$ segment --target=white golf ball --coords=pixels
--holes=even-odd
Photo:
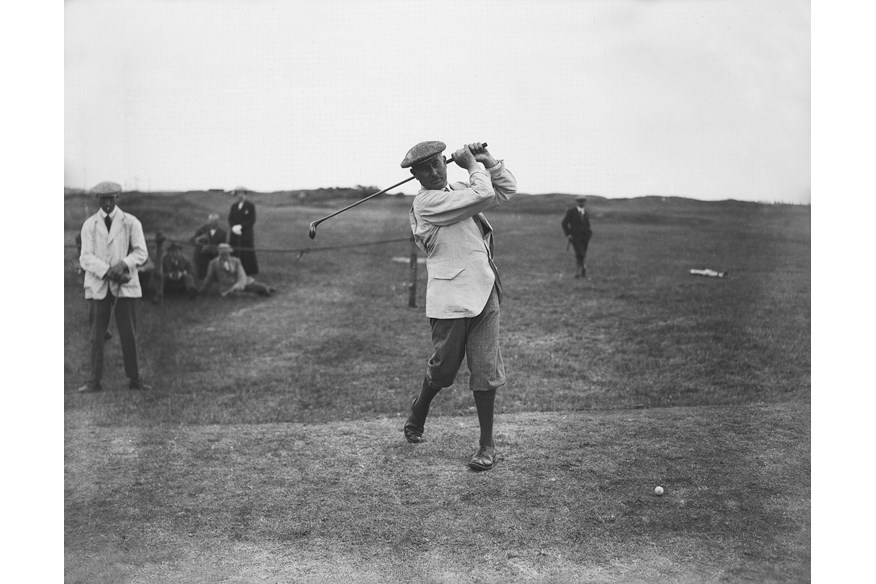
[[[655,494],[659,496],[663,494],[664,492],[664,491],[663,487],[659,486],[658,486],[656,487],[655,488]]]

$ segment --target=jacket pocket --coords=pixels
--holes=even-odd
[[[455,278],[466,269],[444,263],[445,264],[440,263],[432,266],[427,266],[427,270],[431,278],[442,280],[451,280]]]

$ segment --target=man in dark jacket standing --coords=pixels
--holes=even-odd
[[[235,249],[233,255],[239,258],[247,274],[253,276],[259,273],[258,265],[254,249],[254,225],[256,218],[255,205],[245,199],[249,190],[244,187],[237,187],[230,192],[236,199],[231,208],[228,219],[230,227],[229,244]]]
[[[207,223],[199,227],[189,241],[194,245],[194,256],[193,258],[198,278],[203,279],[206,275],[208,263],[218,255],[217,245],[221,243],[227,243],[227,236],[226,231],[219,226],[219,215],[216,213],[209,213]]]
[[[578,197],[576,200],[576,206],[568,210],[561,223],[564,232],[575,251],[577,266],[576,278],[586,278],[586,272],[585,259],[589,241],[592,235],[588,213],[586,207],[586,197]]]

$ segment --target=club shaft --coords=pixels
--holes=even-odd
[[[316,221],[312,224],[315,226],[324,221],[346,211],[363,203],[388,191],[414,179],[416,177],[412,176],[408,178],[359,200]]]
[[[333,217],[359,205],[388,191],[414,179],[416,177],[412,176],[368,196],[313,222],[310,225],[310,236],[312,240],[315,237],[316,227],[321,223]],[[446,164],[454,161],[452,154],[451,157],[445,159]],[[485,148],[488,144],[482,142],[482,146]]]

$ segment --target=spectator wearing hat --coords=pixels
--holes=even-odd
[[[202,294],[208,290],[212,282],[216,281],[220,288],[220,295],[224,297],[231,293],[239,291],[253,292],[265,296],[271,296],[277,289],[258,281],[253,277],[247,275],[240,259],[231,255],[232,251],[231,245],[223,243],[217,246],[219,255],[209,263],[206,277],[199,288],[198,293]]]
[[[585,259],[588,247],[589,241],[592,235],[588,212],[586,206],[587,201],[586,197],[579,197],[575,199],[576,206],[568,209],[561,223],[563,231],[574,250],[576,258],[577,267],[576,278],[586,278],[586,270]]]
[[[162,260],[161,280],[156,291],[156,298],[158,302],[162,301],[165,294],[186,294],[193,299],[197,296],[197,288],[195,284],[192,264],[190,260],[181,253],[181,245],[177,242],[171,242],[167,247],[167,253]]]
[[[465,145],[453,154],[453,161],[469,173],[469,182],[448,183],[446,162],[442,153],[446,147],[443,142],[431,141],[418,143],[410,149],[400,165],[409,168],[421,185],[410,211],[410,223],[416,244],[425,253],[428,276],[426,299],[426,315],[430,320],[431,334],[434,351],[428,362],[419,396],[413,402],[410,415],[403,428],[405,438],[412,443],[421,442],[431,401],[441,389],[452,385],[465,357],[471,374],[469,384],[474,397],[480,429],[480,447],[468,463],[472,470],[489,470],[494,466],[495,450],[493,439],[494,404],[497,389],[505,384],[506,378],[499,343],[501,284],[493,258],[493,229],[482,212],[504,203],[516,194],[516,180],[501,161],[494,158],[481,143]]]
[[[166,252],[165,245],[167,239],[164,233],[160,230],[155,233],[154,242],[155,250],[153,263],[151,255],[145,266],[141,266],[139,274],[144,295],[144,298],[149,295],[153,303],[159,302],[159,289],[161,285],[163,276],[163,259]]]
[[[91,379],[78,391],[89,392],[102,390],[105,335],[112,315],[114,314],[121,344],[125,373],[129,380],[129,389],[147,390],[152,388],[142,381],[139,374],[136,332],[136,305],[142,294],[137,268],[148,259],[148,251],[141,223],[137,218],[118,207],[117,202],[122,186],[112,182],[101,182],[90,191],[98,200],[100,210],[85,221],[81,230],[81,242],[80,265],[85,271],[84,286],[86,299],[90,302],[91,340]]]
[[[259,270],[255,252],[254,233],[254,226],[256,219],[255,205],[247,199],[248,188],[240,186],[232,190],[231,194],[236,197],[236,201],[232,204],[229,214],[228,220],[230,227],[229,243],[234,249],[233,256],[239,257],[247,274],[251,276],[258,274]]]
[[[219,215],[216,213],[210,213],[207,219],[207,223],[199,227],[189,241],[195,246],[193,258],[198,278],[202,279],[205,277],[208,265],[211,260],[218,256],[218,251],[217,246],[221,243],[227,243],[227,232],[219,226]]]

